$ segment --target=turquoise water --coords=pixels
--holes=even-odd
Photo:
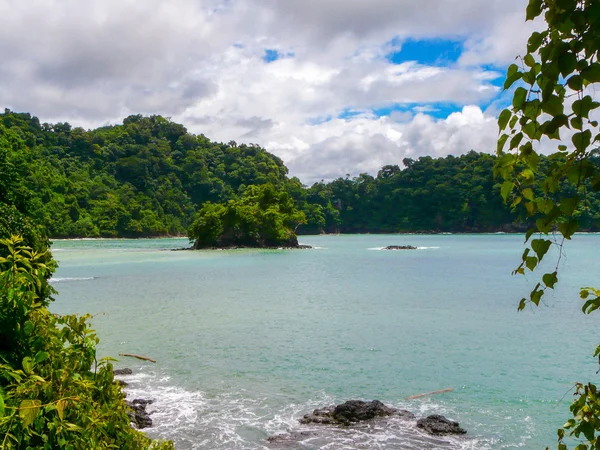
[[[267,437],[279,433],[307,431],[287,448],[487,449],[556,447],[556,430],[569,416],[570,393],[559,402],[575,381],[598,380],[597,365],[591,355],[598,342],[598,317],[582,315],[577,287],[597,283],[599,235],[579,235],[567,245],[561,264],[560,284],[540,308],[516,312],[518,300],[528,293],[536,279],[510,276],[523,250],[523,236],[511,235],[349,235],[345,236],[303,236],[301,241],[316,247],[312,250],[166,251],[187,245],[186,239],[136,240],[54,241],[53,249],[60,265],[53,282],[60,294],[51,309],[59,313],[90,313],[101,340],[98,353],[115,357],[120,353],[137,353],[157,359],[156,364],[121,357],[116,366],[134,368],[135,375],[126,378],[130,397],[153,398],[153,427],[147,431],[151,436],[173,439],[178,449],[241,449],[268,448]],[[296,420],[313,408],[354,399],[373,399],[423,415],[440,413],[458,421],[469,431],[466,438],[430,438],[417,431],[413,423],[396,419],[344,429],[302,426]],[[444,388],[454,388],[453,392],[410,401],[405,397]],[[381,251],[380,247],[393,244],[419,246],[416,251]],[[547,258],[556,260],[557,252]]]

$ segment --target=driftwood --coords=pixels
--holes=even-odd
[[[133,357],[142,360],[149,361],[153,363],[157,363],[155,362],[157,361],[151,358],[139,355],[133,354],[123,353],[118,354],[121,356],[129,357]]]
[[[420,398],[426,396],[438,394],[448,392],[450,392],[454,390],[454,388],[445,388],[447,389],[443,389],[425,393],[420,394],[407,397],[410,400]]]

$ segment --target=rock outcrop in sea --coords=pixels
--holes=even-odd
[[[417,247],[409,245],[390,245],[383,248],[385,250],[414,250],[418,249]]]
[[[304,415],[299,421],[303,424],[313,423],[339,425],[347,426],[357,422],[374,419],[378,417],[395,416],[400,416],[407,419],[413,419],[416,417],[411,412],[386,406],[382,402],[375,400],[368,402],[357,400],[349,400],[342,404],[338,405],[334,405],[319,409],[315,409],[312,413]]]
[[[367,402],[359,400],[350,400],[338,405],[333,405],[316,409],[312,413],[306,414],[298,421],[303,424],[331,425],[341,427],[348,427],[366,421],[396,417],[412,422],[417,418],[412,412],[395,408],[388,406],[377,400]],[[416,424],[417,428],[433,436],[460,435],[467,433],[459,424],[440,415],[431,415],[425,418],[417,419]],[[287,447],[305,439],[318,436],[318,431],[313,428],[309,430],[296,431],[270,436],[267,440],[269,444],[279,447]]]
[[[146,410],[147,405],[153,403],[153,400],[141,399],[135,399],[131,401],[125,400],[126,404],[130,408],[127,412],[131,423],[135,428],[140,429],[151,427],[153,423],[149,413]],[[132,375],[133,373],[132,369],[128,368],[124,368],[122,369],[114,369],[112,374],[119,376],[128,375]],[[127,386],[127,383],[119,379],[115,379],[115,382],[123,386]]]
[[[441,415],[431,415],[425,418],[422,418],[417,421],[417,427],[433,435],[467,434],[466,430],[460,427],[458,422],[452,421]]]
[[[126,400],[126,403],[131,409],[127,411],[131,423],[135,425],[139,429],[151,427],[153,423],[149,413],[145,410],[147,405],[153,403],[153,400],[139,399],[135,399],[131,402]]]

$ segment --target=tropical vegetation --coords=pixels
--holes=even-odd
[[[232,247],[297,247],[298,243],[295,229],[306,220],[304,213],[295,208],[293,199],[283,190],[276,190],[272,184],[267,184],[260,186],[249,186],[239,200],[230,200],[224,204],[205,203],[198,213],[188,233],[190,240],[194,240],[194,249],[217,247],[223,248]]]
[[[44,228],[32,220],[29,208],[35,206],[36,198],[25,186],[7,155],[11,148],[4,141],[0,151],[0,172],[2,179],[0,186],[0,221],[0,448],[4,450],[15,449],[122,449],[166,449],[173,448],[170,442],[154,442],[131,427],[123,392],[120,384],[114,382],[111,360],[96,358],[96,346],[98,339],[89,324],[89,316],[57,315],[50,312],[48,307],[55,292],[48,281],[57,266],[51,255]]]
[[[526,55],[507,69],[506,90],[516,83],[511,107],[503,111],[499,117],[500,137],[498,143],[498,156],[495,171],[504,181],[501,187],[502,196],[515,208],[521,208],[532,224],[526,234],[527,247],[515,272],[522,275],[536,270],[552,245],[558,245],[561,254],[565,240],[570,240],[577,231],[586,226],[586,212],[594,209],[600,186],[600,165],[598,157],[600,134],[598,111],[600,104],[595,98],[600,78],[600,63],[597,58],[600,45],[600,3],[596,0],[530,0],[526,12],[526,20],[544,19],[546,28],[532,34],[528,41]],[[569,438],[578,440],[575,450],[600,449],[600,393],[595,382],[576,383],[575,399],[571,406],[572,417],[558,431],[558,450],[567,450]],[[558,280],[558,263],[555,270],[545,273],[527,298],[520,300],[519,309],[523,309],[527,304],[538,305],[546,291],[554,288]],[[583,313],[588,314],[600,309],[600,290],[592,287],[583,287],[580,292]],[[541,143],[556,141],[555,151],[542,160],[539,150]],[[600,364],[600,345],[592,352]]]
[[[185,127],[160,116],[128,116],[121,124],[89,130],[71,127],[68,123],[46,124],[27,113],[16,113],[6,110],[0,117],[0,175],[13,185],[14,205],[26,204],[35,223],[44,224],[50,237],[138,237],[186,235],[198,212],[208,202],[214,205],[240,200],[250,186],[270,184],[277,190],[287,192],[307,220],[295,230],[297,234],[323,233],[452,232],[484,232],[525,230],[530,219],[516,213],[499,198],[501,183],[491,175],[497,157],[472,151],[457,157],[405,159],[399,164],[386,165],[374,176],[364,173],[354,177],[341,177],[330,182],[320,181],[307,188],[298,178],[288,176],[288,170],[280,159],[257,145],[212,142],[204,136],[188,133]],[[594,193],[575,210],[584,229],[597,229],[600,197]],[[550,160],[539,155],[539,166],[551,164]],[[10,215],[14,220],[26,220],[13,211]],[[34,229],[23,224],[22,231]]]

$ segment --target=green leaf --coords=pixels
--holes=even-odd
[[[526,9],[526,20],[532,20],[541,14],[542,10],[543,1],[541,0],[530,0],[528,5]]]
[[[579,203],[579,197],[575,196],[576,197],[570,197],[561,199],[559,209],[560,207],[561,212],[568,216],[573,214],[577,207]]]
[[[510,181],[505,181],[501,186],[501,195],[505,202],[507,201],[509,195],[512,191],[514,187],[514,183]]]
[[[535,63],[535,60],[531,53],[528,53],[524,58],[523,60],[525,64],[529,67],[534,67]]]
[[[29,357],[25,357],[24,359],[23,357],[22,363],[23,371],[28,375],[30,375],[32,373],[33,369],[33,365],[34,365],[31,358]]]
[[[559,224],[558,228],[561,233],[566,239],[570,239],[575,232],[577,231],[578,227],[578,222],[576,219],[572,219],[567,222]]]
[[[523,77],[523,73],[521,72],[517,72],[512,75],[507,77],[504,83],[503,88],[505,90],[509,89],[515,82]]]
[[[525,264],[527,268],[531,271],[533,271],[537,265],[538,264],[538,260],[536,257],[530,256],[525,259]]]
[[[538,284],[535,288],[530,294],[530,301],[536,305],[537,307],[544,293],[543,290],[539,290],[539,288],[540,284],[538,282]]]
[[[43,351],[40,351],[36,353],[35,357],[35,361],[36,363],[40,363],[48,359],[49,355],[47,352]]]
[[[531,241],[531,246],[533,250],[536,254],[540,262],[548,251],[551,245],[551,241],[547,239],[535,239]]]
[[[522,194],[525,199],[532,201],[534,198],[534,193],[532,189],[530,188],[526,188],[522,190]]]
[[[61,399],[56,403],[56,407],[59,418],[62,420],[64,419],[64,410],[66,406],[66,400]]]
[[[512,115],[510,111],[511,110],[505,109],[500,114],[498,121],[499,130],[502,131],[505,129],[508,122]]]
[[[519,132],[512,137],[509,145],[509,149],[511,150],[517,148],[523,138],[524,137],[522,132]]]
[[[519,72],[519,67],[515,64],[514,63],[510,65],[509,66],[507,70],[507,78],[508,78],[514,75]]]
[[[524,88],[522,87],[518,87],[515,91],[513,98],[513,102],[512,103],[515,109],[520,110],[523,106],[526,100],[528,91]]]
[[[592,135],[590,130],[586,129],[585,131],[579,132],[574,134],[571,139],[573,144],[578,151],[584,151],[590,146],[591,140]]]
[[[558,282],[557,273],[556,271],[552,273],[543,274],[542,280],[547,287],[553,289],[555,284]]]
[[[528,40],[527,47],[527,51],[528,53],[532,53],[536,52],[539,48],[543,40],[544,36],[545,35],[539,32],[533,32]]]
[[[526,232],[525,239],[525,241],[526,243],[535,232],[536,231],[535,228],[529,228]]]
[[[503,134],[499,137],[497,145],[497,153],[498,155],[501,154],[505,144],[509,136],[507,135],[509,134]]]
[[[564,108],[562,99],[558,96],[552,95],[545,101],[541,103],[542,110],[546,113],[553,116],[557,116],[563,114]]]
[[[576,75],[571,76],[567,81],[567,86],[571,89],[575,91],[579,91],[583,89],[583,79],[581,76],[576,74]]]
[[[571,52],[561,54],[561,56],[559,56],[558,63],[560,70],[561,76],[565,77],[572,73],[575,69],[577,64],[577,58],[575,54]]]
[[[5,406],[3,396],[1,390],[0,393],[0,418],[4,417],[5,411]]]
[[[582,71],[582,75],[587,82],[591,84],[591,83],[595,83],[600,82],[600,65],[597,61]]]
[[[24,400],[20,403],[19,410],[19,415],[22,420],[24,427],[29,427],[33,422],[37,416],[40,409],[41,404],[41,400]]]

